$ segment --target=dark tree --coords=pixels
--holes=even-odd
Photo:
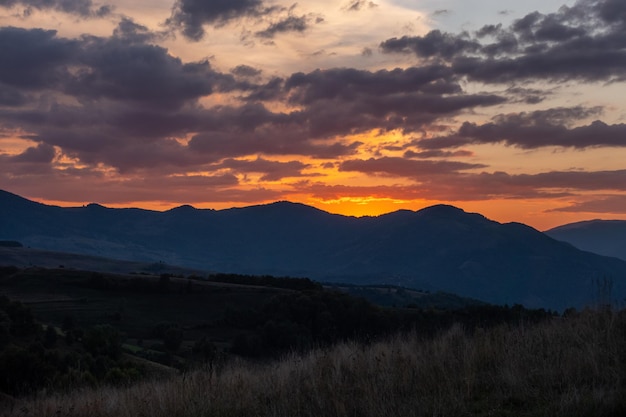
[[[57,334],[56,330],[52,325],[48,325],[44,333],[44,346],[47,348],[51,348],[55,346],[57,342]]]
[[[183,331],[178,327],[170,327],[164,331],[162,339],[165,347],[168,351],[175,352],[178,350],[183,340]]]

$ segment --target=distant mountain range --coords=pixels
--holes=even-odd
[[[611,256],[626,260],[626,220],[591,220],[563,225],[544,232],[555,239],[567,242],[582,250],[588,251],[607,256]]]
[[[83,207],[65,208],[43,205],[0,190],[0,240],[18,241],[30,247],[145,262],[161,262],[209,271],[306,277],[327,282],[396,285],[431,291],[444,291],[493,303],[506,304],[520,303],[530,307],[564,308],[605,301],[609,297],[622,301],[626,296],[626,262],[578,250],[572,245],[558,241],[528,226],[518,223],[499,224],[478,214],[468,213],[452,206],[438,205],[414,212],[404,210],[376,217],[357,218],[331,214],[305,205],[287,202],[223,210],[199,210],[187,205],[163,212],[135,209],[113,209],[94,204]],[[608,279],[612,286],[602,285]]]

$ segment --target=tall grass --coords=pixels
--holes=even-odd
[[[7,416],[190,417],[314,416],[319,417],[444,416],[626,416],[626,313],[604,312],[583,312],[575,317],[561,318],[530,326],[502,326],[467,334],[458,324],[432,339],[423,339],[416,333],[399,335],[387,341],[368,345],[345,343],[303,355],[292,355],[268,364],[231,363],[218,372],[196,371],[172,379],[147,381],[125,388],[101,388],[27,399],[3,410]]]

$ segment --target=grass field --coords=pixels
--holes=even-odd
[[[346,343],[300,355],[288,355],[281,360],[262,364],[237,361],[220,368],[198,370],[179,376],[147,381],[129,387],[89,389],[48,396],[44,394],[6,406],[4,412],[7,417],[28,416],[158,417],[261,416],[285,417],[290,416],[332,417],[429,416],[626,416],[626,314],[606,311],[586,312],[529,326],[510,327],[505,325],[469,333],[459,326],[454,326],[428,341],[413,333],[401,335],[373,344]]]

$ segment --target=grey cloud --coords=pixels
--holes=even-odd
[[[136,23],[133,19],[123,16],[118,25],[114,30],[113,37],[120,39],[128,43],[148,43],[164,39],[168,35],[164,32],[155,32],[151,31],[145,26]]]
[[[626,170],[617,170],[613,171],[595,171],[591,172],[581,171],[559,171],[549,172],[531,175],[532,174],[509,175],[506,182],[516,185],[522,185],[546,188],[562,188],[578,190],[613,190],[626,191]]]
[[[190,40],[198,41],[204,37],[205,32],[203,27],[205,24],[219,26],[227,23],[230,21],[244,17],[261,17],[275,12],[278,8],[265,6],[262,0],[177,0],[173,7],[171,16],[166,23],[173,27],[180,27],[184,35]]]
[[[596,3],[599,10],[600,15],[605,21],[613,23],[620,23],[623,27],[626,23],[626,4],[621,0],[607,0]]]
[[[80,97],[84,100],[96,100],[102,98],[142,103],[146,105],[175,108],[191,102],[216,90],[225,91],[240,87],[231,75],[213,71],[208,61],[185,63],[169,54],[165,48],[146,43],[151,36],[145,28],[128,20],[123,20],[116,30],[114,38],[87,37],[71,40],[57,37],[55,31],[45,31],[40,29],[0,28],[0,86],[4,85],[3,91],[13,91],[17,88],[25,90],[52,90],[61,91]],[[5,100],[20,98],[15,94],[4,93]],[[67,71],[72,66],[73,72]]]
[[[1,27],[0,32],[0,83],[10,86],[26,89],[33,89],[52,88],[61,84],[68,76],[66,65],[75,61],[79,46],[79,42],[56,37],[56,30],[26,29],[11,27]]]
[[[346,68],[314,71],[310,73],[300,73],[294,74],[284,81],[283,92],[291,103],[301,106],[302,110],[289,115],[290,120],[306,128],[310,137],[322,138],[345,134],[352,134],[374,129],[388,130],[401,129],[407,132],[422,128],[440,117],[451,116],[464,110],[478,106],[490,106],[502,103],[507,99],[493,94],[463,94],[461,88],[444,67],[436,66],[372,72]]]
[[[299,161],[280,162],[268,160],[263,158],[257,157],[257,159],[251,161],[247,160],[227,159],[221,162],[216,168],[229,168],[238,172],[249,173],[251,172],[263,174],[261,178],[262,181],[277,181],[284,178],[295,177],[299,177],[303,176],[302,170],[310,166]]]
[[[626,195],[621,194],[617,195],[603,195],[598,198],[573,203],[567,206],[560,207],[555,209],[547,210],[547,212],[564,212],[587,213],[619,213],[626,214]]]
[[[451,161],[415,161],[398,158],[382,158],[380,159],[346,161],[347,165],[340,169],[365,173],[406,178],[416,183],[409,187],[418,199],[426,195],[431,199],[457,201],[478,201],[499,198],[522,198],[526,199],[576,197],[579,192],[604,190],[621,192],[626,191],[626,170],[589,172],[563,171],[546,172],[535,174],[512,175],[505,172],[494,172],[472,173],[463,171],[472,168],[468,165],[456,165]]]
[[[437,9],[439,10],[435,10],[433,13],[434,16],[440,16],[447,15],[452,13],[453,12],[447,9]]]
[[[472,36],[466,33],[454,34],[434,30],[423,36],[407,36],[389,39],[379,44],[385,53],[413,53],[418,57],[445,62],[456,75],[487,83],[507,83],[526,80],[539,79],[554,81],[568,80],[601,81],[626,80],[626,39],[623,35],[626,24],[624,1],[619,0],[583,0],[570,7],[563,7],[552,14],[531,13],[515,21],[508,29],[498,25],[486,25]]]
[[[351,100],[360,95],[372,96],[389,95],[403,93],[420,92],[440,94],[452,94],[461,92],[461,87],[454,78],[450,70],[442,66],[427,66],[425,67],[414,67],[406,69],[382,70],[376,72],[347,68],[323,70],[317,70],[307,74],[303,73],[297,73],[290,76],[285,82],[285,90],[290,92],[292,102],[302,104],[308,104],[321,99],[330,99],[339,98],[345,100]]]
[[[498,197],[517,198],[537,198],[574,196],[577,192],[605,190],[626,191],[626,170],[618,170],[616,171],[561,171],[545,172],[537,174],[524,174],[514,175],[502,172],[451,175],[444,179],[430,184],[432,191],[440,193],[447,198],[456,199],[478,200]]]
[[[450,69],[441,65],[373,72],[348,69],[337,69],[295,74],[286,79],[276,78],[265,80],[252,68],[241,66],[226,74],[213,69],[208,62],[184,62],[173,56],[164,48],[151,44],[156,38],[144,27],[128,19],[122,19],[111,38],[85,36],[71,41],[42,30],[0,29],[0,41],[12,41],[28,53],[21,58],[20,51],[11,52],[17,59],[0,60],[0,85],[23,92],[28,89],[32,105],[0,108],[0,121],[6,126],[12,126],[31,133],[30,139],[40,144],[57,147],[62,154],[75,158],[88,165],[106,164],[122,172],[149,170],[175,173],[184,170],[204,169],[223,160],[260,155],[302,155],[318,158],[333,158],[354,155],[362,144],[356,141],[337,142],[335,137],[376,130],[383,131],[397,129],[413,131],[427,127],[441,117],[450,117],[477,106],[490,106],[504,102],[506,98],[491,94],[465,94]],[[203,108],[197,100],[215,91],[240,93],[241,104]],[[263,103],[289,99],[299,110],[274,112]],[[71,96],[77,100],[71,106],[55,95]],[[191,137],[189,144],[171,139]],[[0,49],[9,58],[14,56]]]
[[[54,147],[46,144],[40,144],[35,147],[30,147],[21,153],[11,158],[14,162],[44,163],[50,163],[54,158],[56,154]]]
[[[366,160],[356,159],[342,162],[339,167],[339,171],[355,171],[368,174],[373,174],[403,177],[418,179],[427,176],[449,174],[471,169],[484,168],[486,165],[478,164],[472,164],[454,161],[413,160],[394,157],[384,157],[376,159],[372,158]]]
[[[484,26],[476,32],[476,36],[480,39],[486,36],[494,36],[500,33],[501,33],[502,28],[502,24],[490,24]]]
[[[110,5],[95,6],[91,0],[0,0],[0,6],[5,7],[12,7],[18,5],[25,7],[27,15],[30,9],[45,10],[54,10],[87,18],[104,17],[111,14],[113,7]]]
[[[284,80],[278,77],[274,77],[264,84],[249,87],[249,91],[245,99],[249,101],[271,101],[284,98],[284,89],[283,91]]]
[[[419,147],[425,149],[439,149],[462,146],[470,144],[499,143],[529,149],[550,146],[556,146],[576,148],[583,148],[599,146],[615,146],[622,147],[626,146],[626,124],[618,124],[610,125],[598,120],[586,125],[574,127],[568,126],[578,118],[590,117],[598,113],[598,108],[560,108],[542,111],[494,116],[493,122],[480,125],[475,123],[464,122],[455,134],[422,140],[418,142]]]
[[[268,125],[255,131],[243,131],[239,129],[212,131],[205,131],[194,136],[189,143],[189,150],[211,160],[217,160],[229,157],[238,157],[257,154],[274,155],[305,155],[317,158],[335,158],[339,156],[353,154],[359,143],[348,145],[337,143],[324,144],[312,143],[305,130],[297,126],[282,126],[282,130],[276,126]]]
[[[256,77],[261,75],[262,71],[262,70],[246,65],[239,65],[233,68],[232,68],[230,72],[235,75],[241,77]]]
[[[537,29],[534,33],[534,37],[536,41],[552,41],[561,42],[586,35],[586,30],[581,27],[572,27],[562,23],[552,17],[547,17]]]
[[[28,100],[27,96],[18,89],[13,87],[4,85],[0,82],[0,106],[20,106],[26,103]]]
[[[512,86],[506,89],[506,93],[511,96],[511,102],[521,102],[527,104],[537,104],[545,100],[545,98],[551,95],[551,91],[547,89],[542,90],[538,89],[526,88],[518,86]]]
[[[470,39],[462,35],[455,35],[443,33],[439,30],[434,30],[423,36],[412,37],[406,36],[399,38],[392,38],[381,43],[381,47],[384,52],[402,52],[407,53],[411,52],[421,57],[427,58],[438,57],[449,59],[463,53],[471,53],[479,51],[481,46],[478,42]]]
[[[301,33],[305,31],[309,28],[309,23],[310,19],[307,15],[299,16],[295,16],[291,15],[271,24],[263,31],[256,32],[256,36],[259,37],[269,39],[274,38],[278,34],[290,32],[297,32]]]
[[[86,40],[82,45],[80,59],[81,69],[68,85],[68,92],[89,99],[106,98],[139,102],[149,106],[176,108],[203,96],[211,94],[215,87],[226,86],[233,82],[232,76],[221,74],[212,70],[208,61],[184,63],[179,59],[169,55],[166,49],[154,45],[130,43],[114,38],[108,39],[92,38]]]
[[[474,156],[473,152],[467,150],[449,151],[444,151],[437,149],[431,150],[417,151],[408,150],[403,154],[404,158],[438,158],[461,157],[469,157]]]
[[[371,1],[365,0],[351,0],[343,9],[347,11],[359,11],[365,8],[375,8],[379,6],[375,3]]]

